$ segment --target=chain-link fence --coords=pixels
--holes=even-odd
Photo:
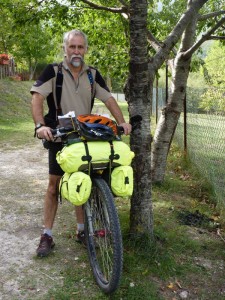
[[[210,113],[202,109],[200,103],[201,95],[207,90],[199,89],[187,88],[186,105],[186,113],[182,113],[179,120],[174,137],[174,138],[181,148],[185,150],[192,163],[196,165],[203,177],[205,177],[213,188],[217,201],[221,208],[225,211],[225,112],[217,111],[214,108]],[[161,112],[162,107],[166,105],[166,96],[165,89],[158,89],[157,92],[154,88],[152,108],[152,118],[155,118],[156,122]],[[224,97],[223,101],[225,101],[225,92]]]
[[[181,147],[184,147],[184,140],[186,139],[186,148],[188,156],[192,162],[196,165],[204,177],[209,181],[213,188],[216,196],[217,202],[224,210],[225,206],[225,113],[214,111],[210,113],[202,110],[199,105],[200,95],[203,91],[199,90],[195,91],[189,88],[187,92],[186,135],[185,137],[184,127],[185,121],[184,114],[181,115],[175,134],[175,138]]]

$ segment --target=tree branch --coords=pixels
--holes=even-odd
[[[203,21],[208,19],[213,18],[217,16],[219,16],[225,14],[225,10],[220,10],[222,11],[218,11],[203,15],[199,15],[198,17],[198,21]]]
[[[225,40],[225,36],[210,36],[210,38],[208,39],[213,40]]]
[[[204,34],[202,36],[199,41],[198,41],[188,50],[182,55],[187,58],[188,58],[203,44],[206,40],[210,40],[213,33],[220,27],[225,23],[225,17],[223,17],[219,22],[207,32]]]
[[[193,1],[189,8],[186,11],[181,17],[180,19],[172,31],[168,36],[164,42],[162,48],[158,51],[154,57],[154,66],[156,69],[159,68],[168,57],[171,51],[174,47],[181,37],[181,36],[190,20],[200,9],[208,0],[195,0],[197,1]]]
[[[80,0],[84,3],[87,4],[92,8],[98,10],[103,10],[115,13],[120,13],[120,14],[124,13],[128,14],[128,8],[127,6],[123,6],[120,8],[112,8],[104,6],[98,5],[88,0]]]
[[[160,50],[162,46],[162,42],[161,44],[154,36],[151,31],[147,31],[147,37],[148,41],[152,47],[156,52]]]

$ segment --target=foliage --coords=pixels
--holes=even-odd
[[[224,113],[225,111],[225,106],[224,89],[220,89],[212,86],[207,89],[207,90],[201,97],[201,102],[199,106],[201,108],[208,112]]]
[[[1,22],[0,31],[0,53],[4,52],[5,53],[10,53],[9,50],[11,47],[12,42],[11,37],[13,33],[12,30],[12,21],[13,21],[11,13],[9,9],[8,8],[10,7],[9,4],[10,1],[5,0],[3,5],[1,2],[0,15]]]
[[[5,0],[0,11],[0,15],[3,22],[3,26],[1,26],[0,31],[2,39],[0,41],[0,49],[2,48],[7,53],[14,57],[18,68],[29,69],[31,78],[36,67],[37,63],[47,59],[49,52],[54,46],[54,40],[47,27],[43,22],[35,22],[31,14],[37,13],[37,9],[32,6],[32,2],[26,0],[20,1],[11,1]]]
[[[163,41],[172,30],[175,25],[176,25],[177,19],[180,14],[180,12],[184,10],[186,5],[185,1],[181,1],[177,0],[174,1],[168,0],[159,1],[155,0],[152,7],[152,9],[150,5],[149,11],[148,22],[148,27],[158,40]]]
[[[37,62],[42,62],[47,57],[52,46],[54,42],[49,32],[46,27],[41,24],[35,24],[31,27],[27,27],[29,26],[24,27],[22,31],[16,32],[15,37],[17,40],[17,42],[11,50],[11,52],[15,58],[18,63],[21,63],[21,65],[28,66],[30,71],[34,70],[36,66]]]
[[[223,45],[218,41],[213,43],[211,47],[205,60],[204,68],[205,74],[207,74],[206,78],[205,78],[209,86],[208,90],[202,95],[201,99],[200,108],[201,108],[207,111],[214,112],[212,111],[221,112],[225,113],[225,99],[224,95],[225,91],[225,63],[223,58],[225,57],[225,49]]]
[[[88,57],[88,63],[99,68],[104,76],[112,79],[112,86],[114,90],[122,91],[128,72],[129,40],[129,33],[128,22],[124,15],[118,14],[114,14],[106,10],[97,10],[93,9],[83,2],[79,0],[57,1],[55,0],[38,2],[25,0],[21,1],[4,0],[4,3],[0,11],[1,18],[3,19],[3,26],[0,31],[4,33],[4,43],[7,47],[8,54],[13,51],[14,56],[18,56],[19,62],[25,66],[30,66],[34,69],[36,62],[43,63],[62,60],[62,53],[60,50],[60,45],[62,41],[62,34],[66,31],[75,28],[79,28],[87,33],[90,45]],[[148,1],[149,6],[148,11],[148,27],[156,38],[162,42],[171,32],[186,6],[186,1],[174,0],[175,1],[165,0],[161,1],[155,0]],[[202,13],[207,13],[213,10],[219,10],[223,9],[224,4],[217,0],[209,2],[202,11]],[[109,8],[121,7],[120,1],[113,0],[108,1],[99,0],[90,2]],[[214,21],[210,19],[210,22],[200,22],[197,34],[211,26]],[[200,62],[197,58],[191,67],[198,68]],[[150,46],[149,51],[150,56],[154,54],[154,51]],[[26,57],[25,61],[21,59],[22,52]],[[2,44],[0,39],[0,48],[5,49]],[[35,36],[34,32],[42,32]],[[28,45],[30,41],[33,45]],[[34,46],[39,47],[36,50]],[[124,2],[129,5],[128,1]]]

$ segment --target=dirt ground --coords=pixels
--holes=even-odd
[[[64,268],[65,263],[64,256],[70,257],[66,260],[66,264],[70,260],[79,261],[79,256],[82,250],[75,242],[67,243],[68,247],[64,253],[61,252],[62,242],[56,249],[61,257],[54,256],[45,260],[36,258],[36,250],[42,229],[42,222],[43,200],[46,187],[48,174],[47,165],[47,152],[38,141],[33,146],[25,147],[22,149],[0,150],[0,188],[1,192],[0,199],[0,236],[1,244],[0,267],[0,300],[29,299],[43,299],[49,288],[62,285],[62,278],[60,271]],[[65,238],[66,230],[68,223],[75,224],[74,211],[70,211],[67,220],[61,218],[62,209],[67,209],[67,202],[58,211],[56,225],[54,228],[56,235],[62,239]]]

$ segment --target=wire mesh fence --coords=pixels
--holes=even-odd
[[[225,210],[225,112],[219,112],[214,109],[213,112],[204,111],[200,106],[200,96],[207,90],[199,89],[187,88],[186,105],[186,118],[183,112],[179,120],[174,137],[180,148],[185,150],[191,162],[195,164],[203,177],[207,179],[214,191],[217,202],[222,209]],[[157,122],[157,115],[160,116],[162,107],[166,105],[165,89],[160,89],[156,94],[155,90],[153,94],[152,113],[152,117],[155,117]]]
[[[225,117],[224,113],[213,111],[215,112],[203,112],[199,107],[199,100],[190,99],[191,91],[192,90],[188,89],[187,96],[187,112],[186,117],[187,131],[186,129],[187,153],[189,158],[198,168],[201,173],[211,184],[214,190],[217,202],[222,209],[225,209]],[[176,132],[174,137],[180,146],[184,148],[184,114],[182,114],[179,120],[177,127]]]

